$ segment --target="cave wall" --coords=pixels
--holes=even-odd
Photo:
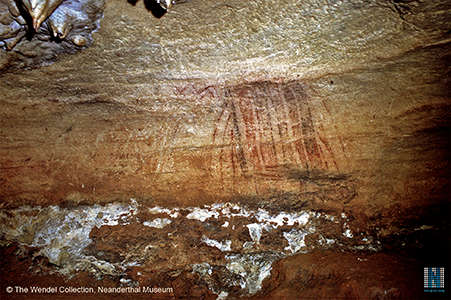
[[[255,294],[262,286],[270,290],[290,277],[288,263],[280,258],[321,248],[378,251],[385,248],[384,241],[404,243],[400,235],[443,226],[448,228],[450,163],[449,22],[449,1],[331,1],[308,0],[208,1],[193,0],[174,5],[164,17],[155,19],[140,0],[134,6],[128,1],[107,1],[102,21],[91,46],[75,53],[58,53],[49,61],[31,60],[27,69],[11,68],[21,51],[2,52],[0,75],[0,186],[2,239],[42,248],[41,253],[67,276],[79,265],[98,276],[121,274],[135,258],[144,265],[145,277],[156,281],[176,271],[200,274],[211,292],[244,295],[232,289],[234,276],[242,274],[229,264],[244,265],[244,277],[254,278],[245,284],[248,294]],[[65,247],[78,253],[78,244],[53,245],[35,239],[52,228],[46,220],[54,220],[55,226],[63,226],[67,216],[75,216],[83,230],[83,256],[65,256],[51,251]],[[149,254],[143,240],[157,243],[160,252]],[[173,283],[183,291],[190,289],[179,282],[192,280],[176,276]],[[109,261],[111,269],[98,271],[98,262]],[[228,277],[230,286],[220,286],[220,276]],[[193,242],[206,246],[193,254]],[[135,280],[143,280],[135,270],[128,274]],[[276,225],[278,232],[266,233],[265,228]],[[164,238],[175,231],[178,235],[170,242]],[[257,273],[248,270],[253,263],[260,267]],[[130,220],[119,226],[123,213]],[[173,257],[171,242],[179,246]],[[298,264],[311,259],[305,255]],[[271,274],[271,282],[262,283]],[[280,289],[271,294],[280,297]],[[153,279],[155,269],[160,277]],[[85,260],[94,256],[99,261]]]
[[[447,147],[449,99],[446,63],[449,49],[447,42],[446,3],[408,3],[405,11],[398,9],[395,2],[383,1],[372,3],[307,1],[301,4],[296,1],[251,1],[245,4],[238,1],[192,1],[179,6],[161,19],[154,18],[139,4],[132,6],[124,0],[107,4],[101,29],[95,35],[96,45],[76,55],[62,55],[54,65],[27,71],[2,73],[1,126],[1,198],[8,204],[54,204],[65,200],[72,201],[105,202],[130,197],[135,197],[179,205],[207,203],[215,199],[239,197],[256,198],[284,195],[296,202],[320,203],[341,209],[345,203],[375,207],[391,205],[408,206],[443,199],[448,166]]]

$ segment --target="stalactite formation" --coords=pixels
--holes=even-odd
[[[53,60],[58,53],[73,52],[88,46],[92,43],[92,33],[98,29],[103,13],[105,0],[73,0],[69,1],[61,0],[0,0],[0,49],[0,68],[29,67],[40,65]]]
[[[67,47],[82,47],[88,45],[92,40],[91,34],[98,28],[100,19],[102,15],[104,6],[104,0],[75,0],[71,1],[57,0],[0,0],[0,12],[1,16],[0,33],[0,44],[3,49],[7,50],[11,50],[19,43],[24,40],[32,43],[34,39],[45,41],[61,42]]]
[[[0,0],[0,70],[39,66],[54,61],[57,54],[67,52],[72,53],[91,45],[93,40],[92,33],[98,29],[104,12],[105,0]],[[189,0],[144,0],[145,7],[156,17],[162,17],[173,5],[186,2]],[[137,4],[137,0],[129,0],[129,4]]]

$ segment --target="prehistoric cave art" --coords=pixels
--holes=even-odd
[[[227,169],[232,170],[234,176],[246,176],[251,174],[264,177],[280,176],[274,173],[274,169],[285,165],[294,164],[308,170],[317,170],[340,171],[331,146],[321,133],[322,126],[315,123],[312,111],[314,107],[311,96],[307,92],[307,85],[297,81],[286,82],[266,81],[256,81],[237,85],[212,85],[205,87],[198,87],[193,84],[189,84],[176,88],[177,93],[186,97],[194,96],[202,100],[209,98],[220,106],[218,115],[212,135],[212,143],[221,148],[218,160],[221,172]],[[344,151],[343,142],[339,140],[339,151]],[[321,100],[320,105],[328,112],[325,102]]]
[[[217,126],[213,134],[213,142],[229,146],[230,150],[221,149],[219,161],[231,164],[234,175],[238,173],[245,175],[250,171],[262,176],[271,176],[273,167],[293,163],[307,170],[316,169],[338,170],[338,166],[328,142],[323,138],[313,122],[311,103],[304,86],[298,82],[279,83],[275,82],[264,81],[230,87],[220,91],[223,100],[221,113],[217,121]]]
[[[334,124],[330,122],[330,127],[325,130],[323,121],[332,118],[327,98],[316,96],[316,92],[305,82],[294,80],[258,80],[237,84],[220,83],[200,84],[194,81],[175,85],[172,93],[188,101],[192,101],[203,107],[214,107],[215,118],[211,120],[213,125],[209,134],[211,144],[215,146],[212,151],[211,166],[212,174],[220,184],[219,188],[226,192],[233,192],[245,189],[254,195],[261,195],[275,193],[284,193],[288,206],[337,209],[342,209],[343,204],[351,201],[356,196],[355,179],[351,174],[345,172],[347,161],[345,145]],[[174,137],[178,131],[166,132]],[[284,201],[278,199],[279,206]],[[281,184],[285,184],[283,188],[278,188]],[[159,165],[165,164],[164,159]]]

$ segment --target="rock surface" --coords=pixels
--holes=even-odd
[[[104,280],[109,276],[143,284],[169,283],[181,295],[196,297],[236,297],[246,295],[268,298],[294,295],[296,289],[286,284],[292,280],[311,284],[307,275],[292,279],[289,262],[303,274],[311,256],[333,260],[331,250],[346,266],[353,265],[349,257],[336,251],[358,251],[377,258],[364,268],[381,267],[383,254],[371,252],[427,247],[428,236],[446,235],[445,244],[449,244],[449,152],[450,130],[449,57],[450,1],[332,1],[306,0],[206,1],[194,0],[174,6],[162,19],[154,18],[141,2],[108,1],[92,46],[74,55],[60,54],[55,64],[31,70],[2,69],[0,85],[0,197],[2,205],[2,244],[10,255],[14,246],[38,254],[54,271],[69,275],[82,260],[81,270]],[[380,299],[382,294],[409,297],[408,284],[366,286],[342,272],[333,278],[334,266],[317,275],[337,288],[321,290],[318,294]],[[48,224],[45,220],[62,220],[86,210],[91,219],[80,223],[73,218],[73,230],[82,230],[86,244],[37,243],[38,231],[59,228],[63,223]],[[120,214],[113,218],[117,225],[103,222],[104,211],[131,206],[141,207],[121,223]],[[227,218],[222,210],[224,205],[254,212]],[[290,222],[291,216],[300,217],[307,213],[312,223]],[[276,224],[277,215],[283,221],[275,230],[265,230]],[[99,271],[98,261],[109,263],[108,268]],[[148,212],[157,207],[165,211],[154,214]],[[266,220],[257,215],[265,210]],[[29,229],[13,224],[30,224]],[[420,266],[422,257],[413,256]]]

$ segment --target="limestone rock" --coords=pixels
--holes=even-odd
[[[54,64],[30,70],[12,69],[3,64],[0,76],[0,198],[2,202],[3,241],[8,253],[19,244],[60,268],[73,270],[75,262],[92,275],[107,274],[143,284],[171,283],[179,297],[232,297],[249,296],[273,298],[289,296],[303,288],[307,295],[377,298],[384,294],[410,298],[409,284],[384,284],[383,261],[399,261],[399,268],[413,278],[409,262],[377,251],[407,251],[420,266],[426,257],[441,258],[448,248],[431,256],[428,250],[435,238],[449,235],[450,101],[449,84],[450,1],[433,1],[207,0],[193,0],[173,7],[161,18],[154,18],[141,0],[134,5],[126,1],[106,1],[103,20],[91,46],[73,55],[60,55]],[[131,198],[136,199],[141,211],[126,224],[104,225],[102,215],[93,216],[82,238],[92,240],[81,249],[66,244],[64,255],[52,256],[43,250],[61,247],[56,241],[37,250],[29,229],[17,232],[10,228],[28,215],[22,211],[48,211],[54,204],[60,218],[82,209],[108,212],[110,207],[125,207]],[[372,280],[359,282],[359,276],[369,275],[363,269],[354,274],[343,271],[357,262],[375,274]],[[318,279],[325,284],[317,293],[307,287]],[[2,33],[14,36],[18,30],[1,27]],[[39,222],[35,228],[48,228]]]

